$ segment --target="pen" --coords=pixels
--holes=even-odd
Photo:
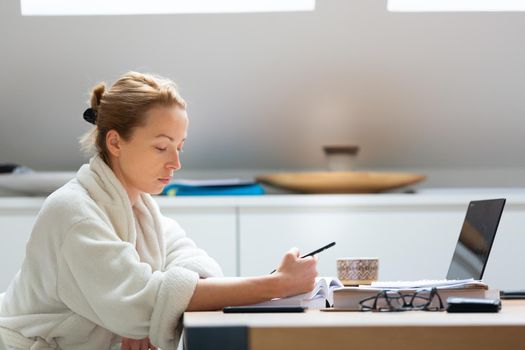
[[[332,242],[320,248],[302,256],[299,258],[305,258],[311,256],[312,256],[325,250],[335,245],[336,243],[337,242]],[[270,274],[276,272],[275,268]]]

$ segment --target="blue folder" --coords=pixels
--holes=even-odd
[[[263,195],[265,191],[261,184],[257,183],[251,184],[234,185],[218,186],[192,186],[177,184],[170,184],[165,187],[161,195],[172,196],[227,196],[250,195]]]

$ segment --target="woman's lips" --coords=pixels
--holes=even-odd
[[[162,184],[166,185],[170,182],[170,178],[160,178],[158,179]]]

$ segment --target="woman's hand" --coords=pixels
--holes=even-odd
[[[284,297],[309,292],[314,288],[315,284],[317,257],[300,258],[299,251],[294,248],[286,253],[275,273],[254,277],[216,278],[199,279],[195,288],[189,304],[186,311],[220,310],[225,306],[257,304],[278,297]]]
[[[317,256],[312,256],[304,258],[300,258],[299,252],[297,248],[293,248],[286,253],[279,267],[276,269],[275,276],[279,281],[280,291],[281,297],[284,297],[309,292],[315,287],[315,278],[318,274],[316,269],[317,261]]]
[[[157,350],[157,347],[153,346],[149,340],[149,338],[146,338],[138,340],[134,339],[126,338],[122,338],[121,346],[121,350]]]

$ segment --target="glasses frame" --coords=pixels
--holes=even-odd
[[[391,290],[387,289],[380,291],[377,295],[363,299],[359,303],[361,311],[385,312],[410,311],[442,311],[445,309],[441,298],[436,288],[426,289],[419,289],[413,292],[408,293],[397,290]],[[419,306],[414,303],[417,299],[423,301]],[[437,297],[438,306],[431,306]],[[393,300],[400,301],[400,305],[393,304]],[[365,303],[373,301],[371,306]],[[383,300],[387,303],[378,303]]]

